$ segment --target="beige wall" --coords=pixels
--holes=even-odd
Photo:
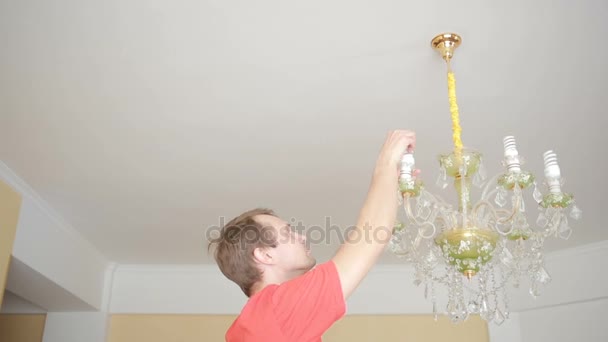
[[[42,342],[43,335],[46,316],[45,314],[0,314],[0,342]]]
[[[411,341],[442,342],[446,341],[453,342],[489,342],[487,324],[477,316],[469,318],[464,324],[454,325],[444,316],[436,322],[432,315],[353,315],[336,322],[323,338],[323,342],[335,342],[344,341],[355,342],[372,341],[376,342],[385,341]]]
[[[226,315],[112,315],[110,322],[110,326],[108,342],[128,342],[135,341],[158,342],[180,341],[181,342],[224,341],[224,334],[234,319],[234,316]]]
[[[477,317],[470,318],[466,323],[454,326],[447,319],[443,318],[435,322],[432,316],[422,315],[354,315],[345,317],[334,325],[323,338],[324,342],[338,342],[345,341],[354,342],[381,341],[476,342],[489,342],[488,331],[486,323]],[[129,342],[133,341],[162,342],[178,341],[182,342],[223,341],[225,332],[236,317],[229,315],[112,315],[108,342]]]
[[[21,198],[20,195],[4,182],[0,181],[0,305],[1,307],[4,290],[6,285],[8,269],[12,252],[14,239],[15,237],[21,202]]]

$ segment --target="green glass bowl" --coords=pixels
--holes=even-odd
[[[408,194],[412,197],[416,197],[420,195],[420,192],[423,188],[423,182],[419,180],[410,179],[412,180],[405,181],[401,180],[399,183],[399,187],[402,194]]]
[[[481,161],[481,154],[474,151],[462,150],[461,160],[459,160],[458,156],[453,152],[449,154],[443,154],[439,156],[439,160],[440,166],[446,170],[446,174],[451,177],[460,177],[460,169],[463,162],[466,169],[466,177],[471,176],[477,172],[479,168]]]
[[[517,183],[521,189],[525,189],[534,183],[535,178],[533,174],[527,171],[522,171],[520,172],[512,172],[506,173],[500,176],[498,180],[498,184],[507,190],[513,190]]]
[[[567,208],[571,204],[572,204],[574,200],[574,196],[572,194],[564,193],[550,193],[545,196],[541,202],[541,206],[545,208],[551,207],[556,208]]]
[[[439,246],[447,257],[450,264],[456,266],[458,271],[469,277],[478,272],[481,266],[491,260],[498,238],[498,234],[489,230],[472,227],[470,228],[458,228],[444,231],[435,239],[435,243]],[[467,248],[460,249],[461,245],[467,246]]]

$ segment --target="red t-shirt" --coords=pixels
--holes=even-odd
[[[303,275],[279,285],[270,285],[250,298],[238,317],[233,323],[226,334],[226,342],[321,342],[321,337],[330,326],[345,314],[346,307],[337,270],[333,260],[319,265]]]

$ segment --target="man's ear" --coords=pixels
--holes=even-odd
[[[253,254],[255,261],[261,264],[265,264],[268,265],[274,264],[275,259],[274,258],[271,247],[258,247],[254,249]]]

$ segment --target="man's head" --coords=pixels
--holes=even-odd
[[[241,287],[246,296],[251,296],[254,285],[265,283],[279,283],[293,278],[311,269],[316,262],[306,245],[306,240],[304,236],[292,230],[291,226],[285,221],[276,216],[272,210],[258,208],[246,212],[236,217],[222,227],[220,231],[220,236],[210,242],[209,247],[215,247],[214,257],[224,275]]]

